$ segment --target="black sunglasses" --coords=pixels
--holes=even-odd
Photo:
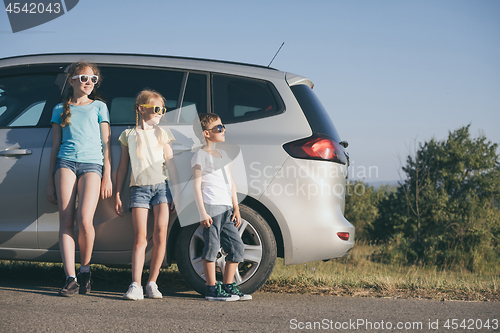
[[[214,131],[212,130],[217,129],[218,132],[221,133],[225,130],[225,126],[222,124],[218,124],[220,125],[217,125],[214,127],[210,129],[205,129],[208,131]]]

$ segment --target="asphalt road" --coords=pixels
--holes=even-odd
[[[78,295],[72,298],[57,297],[57,288],[49,286],[36,286],[24,282],[0,281],[0,332],[217,332],[307,332],[316,331],[349,332],[355,331],[368,332],[500,332],[500,302],[472,302],[343,297],[291,294],[255,293],[253,301],[229,302],[208,302],[193,292],[169,293],[161,300],[125,301],[121,299],[122,293],[106,290],[93,291],[91,295]]]

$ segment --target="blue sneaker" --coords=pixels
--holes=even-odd
[[[210,301],[236,301],[240,298],[236,295],[231,295],[225,292],[222,286],[222,283],[218,281],[215,286],[208,286],[208,284],[206,290],[205,299],[206,299]]]
[[[252,296],[250,295],[241,293],[238,286],[234,282],[231,284],[225,284],[224,283],[223,288],[226,292],[227,293],[231,295],[235,295],[239,297],[239,300],[252,300]]]

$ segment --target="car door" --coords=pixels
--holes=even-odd
[[[191,122],[198,112],[206,112],[207,98],[207,79],[206,75],[171,69],[121,65],[117,64],[111,65],[98,64],[103,79],[97,91],[107,105],[110,113],[112,162],[112,178],[115,182],[116,172],[120,158],[121,150],[118,138],[123,130],[135,126],[136,118],[134,107],[135,98],[140,91],[146,88],[156,90],[164,96],[168,111],[160,125],[171,130],[177,140],[172,144],[176,160],[182,161],[178,168],[182,177],[190,176],[191,170],[189,165],[192,147],[195,143]],[[96,233],[93,256],[93,262],[105,264],[124,265],[131,263],[131,254],[134,238],[133,227],[130,213],[126,209],[124,218],[114,214],[114,197],[103,200],[100,200],[95,214],[94,223]],[[40,181],[40,197],[39,204],[43,212],[39,230],[40,246],[58,253],[58,228],[57,207],[53,208],[42,195],[47,185]],[[41,164],[40,177],[46,179],[48,175],[48,167],[51,143],[51,136],[49,135],[46,142]],[[122,193],[123,204],[128,207],[130,170],[129,170]],[[148,223],[148,239],[152,238],[153,224]]]
[[[0,250],[5,251],[16,248],[29,249],[38,249],[37,233],[39,216],[37,201],[39,171],[42,149],[50,130],[49,126],[51,110],[54,102],[60,94],[60,66],[22,66],[0,70],[0,192],[2,196],[0,203]],[[7,257],[23,259],[21,255],[9,253]]]

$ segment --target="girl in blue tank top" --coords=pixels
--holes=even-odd
[[[47,188],[47,198],[49,202],[58,205],[60,225],[59,232],[59,246],[66,276],[65,286],[58,293],[62,296],[72,296],[77,293],[84,294],[90,292],[91,283],[90,274],[90,264],[95,235],[93,220],[99,197],[104,199],[112,196],[109,113],[106,104],[95,99],[94,90],[99,84],[99,70],[94,64],[79,62],[68,66],[68,82],[70,86],[65,100],[54,108],[52,118],[52,147],[50,159],[50,170]],[[78,226],[78,239],[81,267],[77,277],[75,269],[75,239],[74,235],[75,219]],[[78,205],[75,204],[78,196]]]

